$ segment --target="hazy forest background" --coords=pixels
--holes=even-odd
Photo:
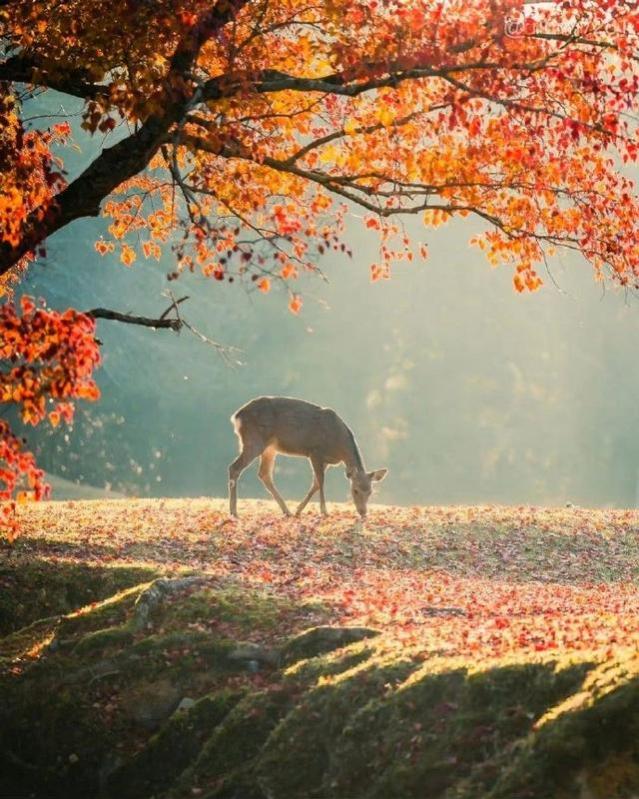
[[[367,267],[375,259],[376,235],[367,236],[360,225],[349,236],[354,258],[328,256],[319,264],[328,282],[311,277],[303,282],[305,305],[299,318],[288,313],[284,294],[248,294],[239,287],[191,276],[167,284],[174,261],[167,247],[160,263],[140,259],[128,270],[115,255],[100,256],[92,245],[109,224],[103,219],[78,221],[49,239],[47,267],[31,269],[19,290],[46,298],[53,308],[100,306],[157,317],[166,306],[165,289],[192,296],[182,309],[189,321],[215,340],[240,348],[241,367],[232,368],[186,330],[179,335],[107,322],[98,324],[105,357],[97,378],[103,394],[100,403],[78,405],[73,429],[40,430],[28,440],[39,462],[50,474],[130,496],[220,496],[226,492],[227,467],[237,448],[228,416],[241,404],[259,393],[298,396],[335,408],[354,429],[370,467],[389,466],[392,475],[380,487],[378,501],[392,503],[512,503],[635,506],[639,492],[639,369],[635,368],[639,332],[639,297],[599,285],[579,256],[564,253],[550,260],[541,292],[516,296],[510,270],[491,270],[480,251],[467,244],[478,224],[459,220],[436,230],[425,230],[420,219],[406,222],[412,237],[429,245],[429,260],[395,268],[392,281],[370,284]],[[277,477],[284,494],[302,494],[309,480],[307,465],[293,459],[279,459]],[[46,126],[62,104],[72,114],[69,98],[51,92],[31,102],[33,124]],[[71,179],[95,147],[77,127],[75,149],[64,153]],[[343,500],[347,485],[335,469],[328,477],[328,497]],[[264,490],[252,471],[242,481],[243,496],[263,496]],[[75,490],[59,483],[57,497],[72,496]]]

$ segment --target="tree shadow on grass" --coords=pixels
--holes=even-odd
[[[154,568],[119,566],[98,566],[49,560],[41,558],[12,560],[6,559],[0,563],[0,637],[16,631],[40,619],[60,614],[66,614],[91,603],[105,599],[126,588],[151,580],[159,574]]]

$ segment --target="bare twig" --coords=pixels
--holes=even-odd
[[[97,308],[85,312],[86,315],[96,319],[103,319],[157,329],[169,329],[179,333],[185,327],[201,341],[214,348],[223,360],[232,365],[240,365],[234,354],[240,352],[238,348],[220,343],[208,337],[190,323],[181,317],[179,305],[190,298],[186,295],[177,299],[171,290],[167,290],[162,294],[172,301],[165,311],[157,318],[144,317],[120,312],[109,309]]]

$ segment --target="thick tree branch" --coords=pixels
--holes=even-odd
[[[206,101],[219,99],[222,94],[229,95],[249,86],[256,92],[261,94],[285,91],[314,92],[353,97],[363,93],[387,86],[394,86],[403,81],[411,79],[440,76],[447,73],[434,68],[427,67],[420,69],[415,69],[391,73],[383,77],[365,81],[349,79],[338,73],[321,78],[310,78],[300,77],[274,70],[266,70],[251,79],[247,76],[236,76],[234,80],[229,76],[221,76],[213,78],[206,82],[202,89],[202,99]],[[460,67],[456,71],[463,71]],[[486,65],[487,69],[492,65]]]
[[[0,64],[0,81],[23,83],[51,89],[80,98],[91,99],[106,92],[107,87],[99,85],[87,80],[87,73],[82,70],[71,70],[52,76],[47,70],[30,58],[20,55],[15,55]]]
[[[437,66],[429,64],[403,69],[389,69],[379,77],[364,80],[360,77],[347,76],[341,73],[335,73],[319,78],[300,77],[276,70],[265,70],[251,78],[246,75],[224,75],[211,78],[202,86],[202,100],[215,100],[222,96],[227,96],[248,87],[259,94],[274,93],[283,91],[314,92],[352,97],[381,88],[394,87],[405,81],[437,77],[442,78],[463,72],[503,69],[505,65],[497,61],[478,60]],[[539,61],[507,65],[507,70],[518,70],[533,72],[548,64],[549,56]],[[381,64],[362,65],[362,74],[367,69],[373,72],[380,72]]]
[[[37,208],[27,217],[21,242],[15,248],[5,243],[0,244],[0,275],[6,273],[24,256],[50,235],[78,218],[98,215],[101,202],[118,186],[143,170],[161,145],[167,140],[172,126],[187,114],[199,93],[192,94],[174,90],[174,86],[181,84],[190,71],[203,44],[222,29],[249,0],[219,0],[213,9],[203,14],[176,49],[167,78],[167,102],[163,114],[151,116],[135,133],[103,151],[70,185],[57,195],[48,210]]]
[[[146,166],[158,148],[167,138],[169,129],[180,110],[175,108],[163,117],[151,117],[137,132],[106,149],[66,188],[56,196],[50,207],[43,213],[40,208],[34,210],[27,218],[20,243],[13,248],[6,243],[0,244],[0,275],[5,273],[38,244],[50,235],[78,218],[98,215],[101,201],[119,185],[139,172]]]

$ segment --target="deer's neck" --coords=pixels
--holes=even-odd
[[[363,462],[354,436],[350,428],[346,427],[347,434],[345,443],[344,458],[344,463],[348,471],[349,470],[356,469],[362,471],[364,470]]]

